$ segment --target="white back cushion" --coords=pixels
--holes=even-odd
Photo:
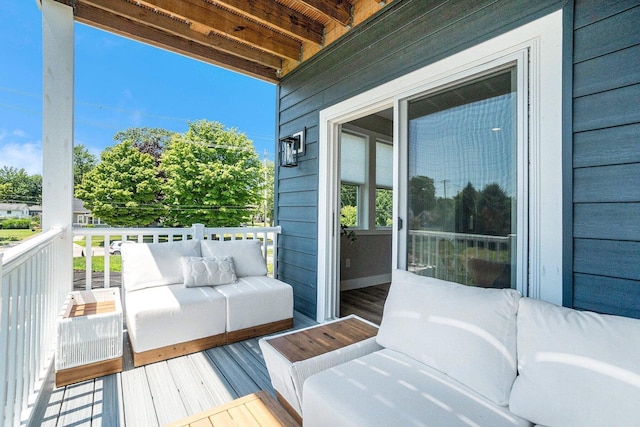
[[[182,256],[197,257],[201,256],[199,240],[188,240],[187,241],[160,243],[126,243],[121,246],[123,283],[126,291],[131,291],[151,287],[183,283],[183,271],[181,261]]]
[[[224,256],[222,257],[182,257],[181,261],[183,270],[184,282],[184,287],[216,286],[216,285],[236,283],[237,279],[232,258]]]
[[[573,310],[557,306],[538,300],[523,298],[520,302],[518,317],[518,355],[519,375],[514,383],[510,403],[511,411],[538,424],[550,426],[632,426],[640,423],[640,320]]]
[[[227,241],[203,240],[201,243],[203,256],[210,257],[229,256],[233,258],[235,270],[238,277],[253,276],[263,276],[267,274],[267,266],[261,250],[261,241],[257,240],[243,240]]]
[[[517,291],[509,289],[487,289],[471,287],[413,274],[406,271],[397,270],[393,272],[392,284],[385,306],[377,342],[384,347],[398,351],[446,374],[500,405],[507,405],[511,387],[516,375],[516,316],[520,295]]]

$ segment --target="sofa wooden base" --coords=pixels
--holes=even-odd
[[[94,363],[56,371],[55,376],[55,381],[56,387],[60,387],[87,380],[120,372],[122,371],[122,357],[111,359]]]
[[[289,318],[273,322],[231,332],[227,332],[227,344],[228,344],[277,332],[284,330],[293,328],[293,318]]]
[[[186,342],[176,344],[154,349],[138,353],[133,352],[133,357],[134,367],[137,367],[156,362],[189,354],[205,350],[214,347],[226,344],[226,333],[216,335]]]
[[[201,351],[211,348],[273,333],[292,328],[293,326],[293,318],[290,318],[253,327],[186,342],[180,343],[138,353],[133,350],[133,358],[134,368],[152,363],[173,358]]]

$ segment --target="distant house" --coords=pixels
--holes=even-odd
[[[82,227],[89,225],[106,225],[99,218],[95,218],[91,213],[84,205],[83,201],[77,198],[73,198],[73,225]]]
[[[39,216],[37,217],[41,217],[42,213],[42,206],[40,205],[31,205],[33,206],[29,206],[29,212],[30,216],[34,217]]]
[[[0,218],[26,218],[30,217],[28,205],[24,204],[4,203],[0,203]]]

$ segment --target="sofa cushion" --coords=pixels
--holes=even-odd
[[[305,381],[303,388],[303,418],[305,427],[416,426],[442,427],[463,426],[488,426],[497,427],[530,426],[529,422],[511,414],[507,408],[498,405],[439,371],[422,364],[404,354],[385,349],[332,368],[312,376]]]
[[[178,242],[156,243],[129,243],[121,245],[123,285],[127,291],[131,291],[151,287],[183,283],[183,273],[181,261],[182,256],[197,257],[201,256],[200,247],[200,242],[196,240],[187,240]]]
[[[266,262],[261,250],[261,242],[258,240],[241,240],[227,241],[201,240],[202,255],[206,257],[229,256],[233,258],[235,270],[238,277],[251,276],[263,276],[267,274],[267,269]]]
[[[518,317],[518,355],[519,375],[514,383],[510,403],[512,411],[536,423],[551,426],[637,426],[640,419],[640,320],[573,310],[534,299],[524,298],[520,302]]]
[[[226,305],[225,298],[211,287],[186,288],[181,284],[142,289],[134,291],[126,291],[126,310],[127,327],[134,351],[138,353],[153,349],[176,344],[225,333],[226,319]]]
[[[182,257],[181,261],[183,269],[184,283],[184,287],[214,286],[224,284],[235,283],[237,280],[232,257]]]
[[[378,340],[381,346],[395,350],[443,372],[500,405],[508,405],[510,389],[516,376],[516,315],[520,296],[517,291],[509,289],[488,289],[472,287],[416,275],[406,271],[396,270],[393,274],[391,287],[384,309]]]
[[[247,277],[240,277],[236,283],[217,286],[213,288],[225,297],[227,306],[227,332],[235,331],[281,320],[293,318],[293,291],[291,286],[279,280],[266,276],[249,276]]]

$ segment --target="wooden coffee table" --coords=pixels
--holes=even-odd
[[[298,427],[301,425],[295,421],[270,394],[265,391],[261,391],[239,398],[226,404],[218,406],[170,424],[165,427],[177,427],[196,426],[201,427],[224,426],[236,427],[247,426],[274,427]]]
[[[271,379],[274,388],[279,401],[296,420],[302,422],[302,388],[304,381],[310,376],[321,371],[346,362],[381,349],[374,339],[379,331],[376,325],[354,315],[312,327],[275,336],[261,339],[260,344]]]

